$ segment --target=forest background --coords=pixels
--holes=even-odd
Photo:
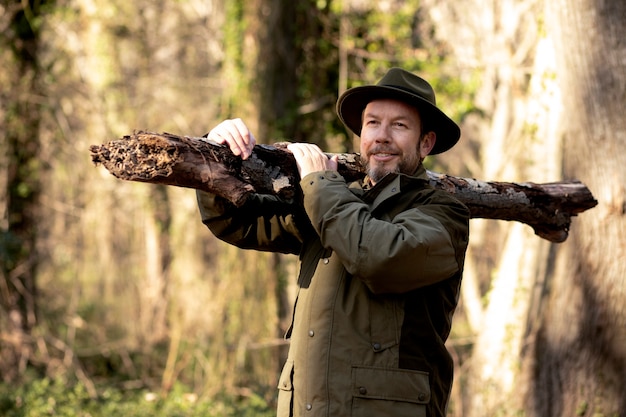
[[[330,152],[355,151],[356,143],[335,118],[334,101],[345,88],[377,81],[390,66],[401,66],[432,80],[440,106],[462,126],[462,141],[449,154],[430,160],[432,170],[486,180],[548,182],[577,178],[589,187],[600,204],[574,220],[568,241],[558,244],[542,240],[523,224],[474,219],[460,304],[448,346],[455,360],[456,374],[449,416],[626,416],[626,105],[626,2],[593,0],[305,0],[106,0],[0,1],[0,223],[0,414],[5,415],[164,415],[272,415],[274,388],[288,346],[282,337],[289,323],[296,265],[294,258],[236,250],[216,240],[200,222],[193,190],[118,181],[89,159],[89,147],[141,130],[200,136],[225,117],[242,117],[263,143],[287,140],[315,142]]]

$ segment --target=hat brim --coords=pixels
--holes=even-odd
[[[401,89],[388,86],[369,85],[367,86],[355,87],[344,92],[338,100],[336,108],[337,113],[342,122],[355,134],[360,137],[362,124],[362,113],[369,102],[378,99],[394,99],[399,100],[415,107],[419,110],[422,120],[427,122],[427,126],[436,133],[436,142],[430,154],[439,154],[448,150],[456,144],[460,137],[460,127],[437,107],[421,97]]]

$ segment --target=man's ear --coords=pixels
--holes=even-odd
[[[421,159],[425,157],[430,153],[434,146],[436,142],[436,134],[433,130],[424,135],[420,143],[419,150]]]

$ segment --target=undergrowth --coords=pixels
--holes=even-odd
[[[275,415],[275,410],[260,396],[207,398],[199,397],[180,386],[176,387],[166,395],[161,395],[145,390],[124,390],[108,387],[99,387],[97,396],[93,398],[83,384],[69,385],[61,381],[39,379],[20,386],[0,385],[0,417],[43,417],[47,416],[64,417],[109,417],[113,416],[136,417],[154,416],[175,417],[267,417]]]

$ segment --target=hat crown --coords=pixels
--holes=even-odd
[[[431,85],[427,81],[416,75],[400,68],[391,68],[379,82],[377,85],[402,90],[410,94],[416,95],[436,106],[436,102],[435,93]]]

